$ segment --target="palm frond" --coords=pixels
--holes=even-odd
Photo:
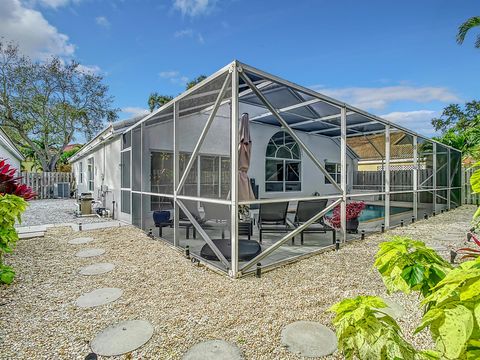
[[[476,16],[470,18],[463,23],[459,26],[457,35],[456,40],[458,44],[462,44],[464,41],[465,37],[469,30],[473,28],[473,27],[480,26],[480,16]],[[476,47],[478,47],[477,44],[479,41],[477,38]]]

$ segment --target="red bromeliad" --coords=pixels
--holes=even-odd
[[[478,247],[477,249],[468,247],[464,248],[461,248],[457,250],[458,253],[463,255],[461,259],[475,258],[480,257],[480,239],[479,239],[477,234],[471,233],[469,233],[469,241],[473,241],[477,246]]]
[[[357,202],[351,202],[346,205],[346,221],[358,218],[361,212],[365,209],[366,205],[362,200]],[[333,227],[337,229],[341,227],[341,209],[340,205],[336,206],[333,211],[333,216],[330,217],[326,217],[326,219]]]
[[[23,198],[27,201],[33,199],[36,195],[31,188],[24,184],[22,184],[18,181],[22,178],[20,177],[15,177],[16,170],[8,164],[6,162],[4,159],[0,159],[0,195],[8,194],[12,194]]]

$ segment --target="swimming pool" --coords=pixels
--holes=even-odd
[[[362,212],[359,217],[359,222],[365,222],[385,217],[385,207],[382,205],[367,204],[365,208]],[[390,215],[399,214],[405,212],[412,211],[412,208],[399,207],[395,207],[391,206],[390,209]],[[330,211],[326,216],[333,216],[333,211]]]

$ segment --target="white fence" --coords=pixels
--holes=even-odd
[[[22,179],[22,183],[32,188],[33,191],[38,195],[36,199],[45,199],[63,197],[70,197],[69,193],[74,187],[75,180],[74,179],[73,173],[61,172],[44,172],[40,173],[28,172],[21,172]],[[57,185],[66,183],[69,184],[68,188],[62,185]]]

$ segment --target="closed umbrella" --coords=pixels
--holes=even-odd
[[[247,201],[255,199],[247,173],[249,168],[250,163],[251,151],[251,142],[249,124],[249,116],[246,112],[241,117],[240,123],[239,150],[239,168],[238,191],[238,197],[239,201]]]

